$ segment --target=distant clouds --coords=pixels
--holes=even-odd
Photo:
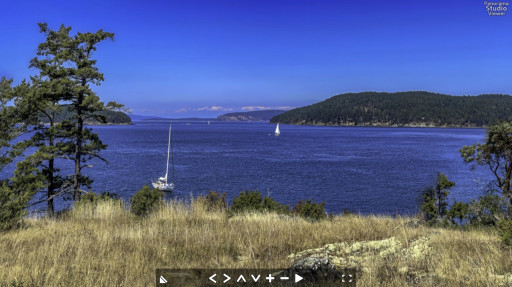
[[[248,111],[267,110],[289,110],[295,108],[291,106],[279,106],[275,107],[261,106],[245,106],[241,108],[244,111]]]
[[[215,117],[219,115],[231,112],[242,112],[268,110],[289,110],[296,107],[290,106],[265,106],[261,105],[247,106],[235,106],[229,107],[220,105],[202,106],[197,107],[192,106],[177,108],[178,107],[171,108],[164,105],[150,108],[144,107],[139,107],[131,108],[129,112],[131,114],[147,116],[172,117]]]
[[[233,108],[224,107],[215,105],[213,106],[207,106],[195,108],[182,108],[177,110],[176,113],[198,112],[204,112],[202,111],[210,112],[229,111],[233,111]]]
[[[189,111],[189,109],[183,108],[176,110],[176,113],[184,113]]]
[[[202,112],[229,112],[238,110],[247,111],[270,110],[289,110],[295,108],[291,106],[244,106],[240,108],[237,108],[225,107],[217,105],[212,105],[214,106],[208,106],[193,108],[181,108],[175,111],[175,113],[179,113]]]
[[[234,109],[230,108],[225,108],[221,106],[212,106],[210,107],[202,107],[195,110],[198,111],[231,111]]]

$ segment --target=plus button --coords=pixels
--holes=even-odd
[[[276,278],[274,277],[270,274],[266,277],[265,277],[269,282],[270,284],[272,281],[273,280]]]

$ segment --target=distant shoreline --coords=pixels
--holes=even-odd
[[[305,126],[328,127],[368,127],[391,128],[453,128],[476,129],[485,129],[489,126],[463,126],[433,125],[411,124],[400,125],[396,124],[392,125],[344,125],[322,124],[308,124],[286,123],[282,123],[280,124],[299,126]],[[270,122],[270,124],[277,124],[277,122]]]
[[[391,125],[377,124],[368,125],[370,124],[360,125],[346,124],[342,125],[326,124],[322,123],[312,124],[290,123],[280,122],[281,125],[305,126],[324,127],[369,127],[392,128],[402,128],[400,127],[409,128],[453,128],[476,129],[485,129],[489,126],[460,126],[438,125],[414,124],[409,124],[401,125],[395,124]],[[276,122],[264,121],[250,121],[232,120],[226,121],[223,120],[215,122],[234,123],[268,123],[272,125],[278,124]]]

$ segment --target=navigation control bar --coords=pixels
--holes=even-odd
[[[326,277],[321,277],[324,275],[314,274],[308,270],[300,271],[292,271],[284,269],[157,269],[155,274],[156,286],[195,286],[199,287],[208,286],[293,286],[301,287],[306,286],[326,286],[355,287],[357,274],[355,269],[345,269],[335,270],[336,274],[330,274]]]

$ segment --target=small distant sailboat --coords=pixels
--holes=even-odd
[[[172,156],[171,148],[172,150],[171,139],[172,122],[169,129],[168,151],[167,156],[167,160],[166,171],[165,176],[161,177],[159,177],[157,181],[152,183],[153,187],[160,190],[165,191],[173,191],[173,190],[175,186],[173,182],[169,183],[168,182],[169,163],[170,153]],[[174,166],[173,155],[172,158],[173,179],[174,181]]]
[[[275,130],[275,136],[279,136],[280,134],[279,123],[278,123]]]

